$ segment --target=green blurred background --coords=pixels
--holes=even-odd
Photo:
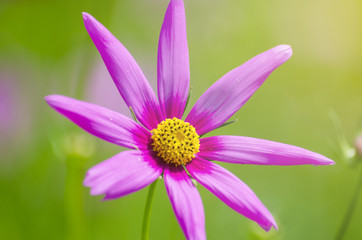
[[[357,183],[360,166],[345,164],[335,128],[329,114],[332,109],[340,120],[346,139],[352,144],[357,133],[362,111],[362,2],[358,0],[307,0],[303,1],[289,0],[222,0],[195,1],[185,0],[190,58],[192,93],[188,110],[208,87],[225,73],[254,56],[279,44],[290,44],[294,51],[293,57],[273,73],[249,101],[232,119],[238,119],[237,123],[213,132],[208,135],[229,134],[256,137],[297,145],[322,154],[337,161],[335,166],[263,166],[220,164],[230,170],[251,187],[275,217],[280,229],[265,233],[256,224],[233,211],[202,187],[198,186],[205,207],[207,239],[333,239],[341,223]],[[139,239],[147,188],[117,200],[103,202],[101,196],[89,196],[89,190],[81,185],[86,169],[124,149],[91,137],[45,104],[43,97],[50,94],[62,94],[102,105],[130,116],[84,27],[81,12],[89,12],[106,26],[132,53],[152,85],[156,90],[156,61],[158,37],[168,0],[76,0],[51,1],[39,0],[0,0],[0,168],[0,239]],[[150,239],[184,239],[183,234],[175,218],[162,181],[160,181],[156,189],[151,222]],[[362,239],[362,197],[360,197],[344,239]]]

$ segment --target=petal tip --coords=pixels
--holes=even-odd
[[[183,6],[183,3],[184,5],[183,0],[171,0],[170,2],[170,6],[171,4],[175,5],[178,4],[182,4]]]
[[[57,105],[57,103],[59,100],[59,98],[65,97],[61,95],[48,95],[44,97],[44,99],[48,105],[52,106],[52,107],[56,105]]]
[[[281,44],[283,45],[279,45],[276,47],[279,52],[283,54],[286,59],[288,59],[292,56],[293,52],[292,48],[291,46],[286,44]]]
[[[43,98],[47,103],[50,101],[51,101],[53,95],[48,95]]]
[[[83,20],[84,23],[87,30],[88,32],[90,28],[91,30],[92,28],[93,25],[93,29],[96,25],[97,27],[97,22],[98,22],[92,15],[86,12],[82,12]]]
[[[279,230],[278,226],[277,225],[276,223],[274,226],[273,224],[273,226],[275,230]]]
[[[279,229],[277,224],[273,218],[272,227],[274,227],[275,230],[278,230]]]
[[[324,163],[326,163],[323,165],[335,165],[335,162],[332,160],[328,158],[327,157]]]
[[[89,182],[90,178],[89,173],[87,173],[84,180],[83,181],[83,186],[87,187],[91,187],[90,180]]]
[[[86,12],[82,12],[83,20],[86,21],[90,19],[91,18],[93,17],[88,13]]]
[[[282,51],[282,49],[287,50],[292,50],[291,46],[287,44],[282,44],[278,45],[278,49],[279,47]]]
[[[268,221],[269,221],[267,225],[266,226],[262,226],[263,229],[268,232],[269,230],[270,232],[270,230],[273,226],[275,230],[278,230],[278,226],[273,216],[270,214],[269,218],[268,216]]]
[[[316,163],[317,162],[316,164],[311,164],[316,166],[321,165],[334,165],[335,163],[334,161],[322,155],[319,155],[321,156],[317,159]]]
[[[275,221],[274,220],[273,218],[272,220],[269,224],[265,225],[259,225],[267,232],[269,232],[270,231],[273,226],[275,230],[278,230],[278,227]]]

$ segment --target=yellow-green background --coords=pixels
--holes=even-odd
[[[222,164],[252,188],[276,219],[280,229],[264,233],[256,224],[233,211],[202,187],[198,186],[205,206],[207,239],[333,239],[340,225],[356,185],[359,172],[357,167],[349,167],[338,157],[341,153],[333,125],[328,113],[333,109],[340,119],[345,136],[352,144],[357,131],[362,109],[362,2],[358,0],[301,0],[185,0],[190,58],[192,93],[188,110],[208,87],[225,73],[261,52],[280,44],[290,44],[294,51],[293,57],[270,76],[266,82],[232,119],[238,119],[237,123],[209,134],[231,134],[262,138],[300,146],[320,153],[335,160],[335,166],[261,166]],[[61,94],[101,104],[129,115],[120,97],[109,97],[116,92],[84,27],[81,12],[89,12],[106,26],[131,52],[155,89],[158,37],[168,0],[77,0],[50,1],[40,0],[0,0],[0,95],[0,118],[0,235],[2,239],[139,239],[147,188],[117,200],[101,202],[102,196],[91,196],[82,183],[86,169],[124,149],[86,134],[46,105],[43,97],[50,94]],[[183,239],[183,234],[175,218],[162,181],[157,184],[152,215],[150,239]],[[362,239],[362,198],[361,196],[344,239]],[[98,95],[98,99],[92,98],[92,92]],[[94,88],[94,79],[100,81]]]

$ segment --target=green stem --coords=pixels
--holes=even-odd
[[[150,221],[152,205],[153,201],[154,194],[156,186],[158,180],[156,180],[150,185],[146,202],[145,208],[143,221],[142,232],[141,240],[148,240],[149,238]]]
[[[350,203],[347,211],[341,226],[339,230],[335,239],[338,240],[344,239],[343,238],[344,236],[348,227],[354,212],[359,195],[359,193],[362,187],[362,169],[361,171],[358,183],[353,196]]]
[[[86,232],[86,222],[84,208],[83,188],[82,184],[84,174],[83,165],[85,161],[83,158],[76,156],[68,156],[67,161],[67,174],[66,178],[65,199],[65,204],[67,227],[67,239],[72,240],[83,240],[87,239]]]

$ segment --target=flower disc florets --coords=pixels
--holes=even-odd
[[[183,164],[184,165],[192,160],[199,151],[200,144],[199,140],[199,136],[193,126],[186,122],[177,118],[173,118],[171,119],[167,119],[158,124],[156,129],[152,129],[152,145],[153,149],[156,153],[164,162],[178,166]]]

